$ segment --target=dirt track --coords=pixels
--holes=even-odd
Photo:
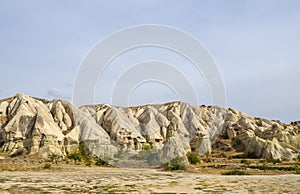
[[[300,175],[287,175],[265,176],[258,175],[246,176],[235,176],[209,175],[186,173],[181,173],[163,172],[152,169],[130,169],[108,168],[85,168],[78,171],[68,172],[47,171],[39,172],[27,172],[5,171],[0,172],[0,193],[38,193],[43,192],[62,193],[71,193],[78,192],[83,193],[90,192],[95,193],[99,192],[104,193],[161,193],[165,192],[172,193],[203,193],[207,192],[228,193],[300,193]]]

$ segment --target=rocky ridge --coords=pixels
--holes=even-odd
[[[11,98],[0,100],[0,142],[1,150],[8,153],[12,156],[22,154],[37,154],[44,158],[54,155],[63,158],[69,153],[75,152],[78,148],[79,143],[83,143],[87,151],[93,156],[113,158],[117,152],[132,153],[137,153],[147,145],[156,150],[160,150],[163,158],[167,160],[178,155],[183,155],[190,150],[201,154],[217,147],[225,140],[229,142],[226,149],[242,152],[247,156],[259,158],[289,160],[296,158],[300,152],[300,122],[294,122],[287,124],[262,118],[252,118],[246,114],[230,108],[229,109],[213,106],[194,106],[181,102],[174,102],[158,105],[151,105],[123,108],[105,104],[84,106],[77,108],[68,101],[59,99],[48,101],[19,94]]]

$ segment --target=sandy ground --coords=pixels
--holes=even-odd
[[[265,175],[237,176],[211,175],[197,174],[181,172],[180,173],[166,172],[154,169],[135,169],[113,168],[84,168],[68,172],[60,172],[48,170],[32,172],[4,171],[0,172],[0,193],[81,193],[212,193],[300,193],[300,175]]]

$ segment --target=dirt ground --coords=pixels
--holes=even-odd
[[[234,159],[216,162],[203,163],[189,166],[187,171],[165,171],[160,168],[155,169],[143,168],[108,167],[96,166],[94,161],[90,168],[83,163],[76,164],[72,161],[69,162],[63,161],[57,163],[45,162],[40,162],[39,160],[26,157],[22,158],[9,158],[7,157],[0,160],[0,194],[3,193],[244,193],[300,193],[300,175],[293,171],[265,170],[252,169],[241,163],[241,159]],[[252,165],[280,166],[291,167],[299,166],[299,162],[284,162],[277,164],[262,162],[262,160],[252,160],[248,159]],[[225,172],[237,169],[248,173],[251,175],[220,175]],[[45,169],[45,164],[51,164],[51,168]]]
[[[300,193],[300,175],[289,174],[283,175],[261,175],[239,176],[228,176],[212,174],[202,174],[183,172],[168,172],[157,169],[133,169],[119,168],[97,167],[84,167],[80,166],[61,171],[57,169],[53,169],[37,171],[0,171],[0,193],[92,193],[212,193]]]

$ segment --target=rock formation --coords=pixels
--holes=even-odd
[[[77,151],[79,142],[85,143],[91,154],[98,155],[113,155],[117,150],[110,140],[109,136],[102,127],[97,124],[94,120],[70,103],[64,100],[54,100],[50,102],[34,98],[22,94],[18,94],[13,98],[0,101],[0,120],[1,134],[0,143],[2,151],[11,153],[13,155],[24,152],[30,154],[40,154],[43,158],[47,158],[53,155],[63,158],[67,153],[71,153]]]
[[[121,108],[105,104],[84,106],[77,108],[67,101],[63,100],[47,101],[22,94],[18,94],[14,97],[0,100],[0,144],[2,151],[16,155],[24,153],[29,154],[38,154],[45,158],[55,155],[62,158],[78,149],[78,144],[82,142],[89,154],[97,156],[113,158],[116,152],[137,153],[147,145],[156,150],[161,150],[161,158],[166,161],[177,155],[183,155],[190,150],[202,154],[215,148],[220,143],[220,139],[226,140],[230,143],[226,146],[230,149],[242,152],[247,156],[259,158],[292,160],[298,156],[300,149],[300,122],[294,122],[286,124],[261,118],[253,118],[243,113],[230,108],[226,109],[214,106],[194,106],[181,102],[175,102],[158,105],[148,105],[136,107]]]

